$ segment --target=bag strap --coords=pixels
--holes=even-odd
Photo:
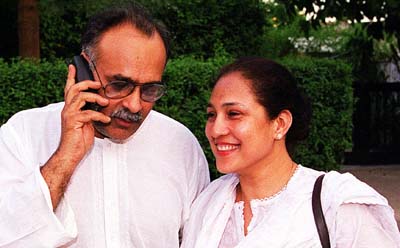
[[[314,217],[315,222],[318,232],[321,243],[323,248],[330,248],[330,244],[329,235],[327,227],[322,209],[321,202],[321,197],[320,199],[322,183],[325,174],[322,174],[322,175],[318,177],[314,185],[314,187],[312,197],[312,206]]]

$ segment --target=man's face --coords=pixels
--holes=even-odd
[[[102,82],[103,86],[112,81],[117,80],[133,81],[137,83],[148,83],[156,81],[161,81],[162,75],[166,61],[166,51],[161,38],[157,32],[153,36],[148,37],[140,32],[129,24],[119,26],[115,27],[109,30],[102,35],[96,49],[96,59],[95,63],[98,74],[94,73],[96,80]],[[140,96],[140,87],[135,87],[134,91],[129,95],[120,99],[110,99],[109,105],[101,109],[101,112],[108,116],[113,120],[108,124],[94,123],[96,131],[96,137],[108,137],[115,140],[124,140],[131,136],[139,127],[149,113],[155,103],[143,101]],[[143,118],[136,118],[135,114],[139,115]],[[98,94],[104,95],[101,89]]]

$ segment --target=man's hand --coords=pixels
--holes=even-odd
[[[75,67],[70,64],[68,76],[64,92],[65,105],[61,114],[62,124],[61,142],[57,152],[60,152],[76,163],[80,161],[93,144],[95,131],[91,121],[99,121],[105,123],[111,122],[111,118],[99,112],[91,110],[80,110],[87,102],[95,102],[102,106],[106,106],[108,103],[108,99],[94,93],[84,92],[90,88],[95,89],[99,89],[101,86],[100,82],[86,80],[75,84]]]
[[[96,111],[90,110],[80,110],[88,102],[95,102],[102,106],[108,105],[109,100],[95,93],[85,92],[90,88],[98,90],[101,86],[100,82],[86,80],[75,84],[75,76],[76,70],[74,66],[70,65],[64,93],[65,104],[61,114],[61,138],[59,146],[53,155],[41,169],[41,172],[50,190],[51,198],[54,210],[56,208],[64,193],[67,185],[76,167],[92,146],[94,142],[95,131],[92,122],[97,121],[107,123],[111,121],[110,117]]]

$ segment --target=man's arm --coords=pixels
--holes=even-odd
[[[69,181],[77,165],[77,163],[62,156],[62,154],[58,154],[61,152],[56,151],[47,162],[43,167],[41,167],[40,171],[48,187],[50,192],[51,200],[53,206],[53,210],[56,209],[65,191]]]
[[[109,101],[99,95],[82,92],[89,87],[93,88],[100,87],[99,82],[85,81],[75,85],[75,68],[70,65],[65,92],[65,102],[61,117],[61,132],[59,145],[54,153],[41,168],[36,154],[46,152],[29,141],[34,136],[40,137],[29,132],[35,132],[36,128],[24,128],[30,126],[32,116],[19,115],[0,128],[0,247],[41,247],[44,243],[50,247],[57,247],[70,241],[77,234],[76,226],[73,215],[68,203],[58,206],[68,183],[76,167],[94,143],[94,132],[91,122],[96,121],[108,122],[109,118],[101,113],[93,111],[81,111],[80,108],[88,101],[96,102],[101,105],[106,105]],[[58,207],[62,215],[57,217],[53,211]]]
[[[58,210],[63,215],[57,216],[53,211],[48,188],[39,170],[40,164],[39,160],[36,156],[40,151],[40,147],[33,145],[38,143],[38,139],[32,140],[33,144],[29,142],[31,138],[35,137],[39,138],[41,134],[35,135],[29,135],[29,129],[24,128],[35,116],[31,114],[27,116],[19,114],[0,128],[0,230],[0,247],[42,247],[44,243],[49,247],[57,247],[73,239],[76,235],[76,225],[74,220],[73,213],[66,202]]]

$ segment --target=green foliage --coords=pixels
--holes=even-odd
[[[305,143],[301,144],[297,147],[295,157],[298,162],[310,167],[325,170],[338,169],[343,162],[345,149],[351,148],[352,142],[352,116],[354,104],[352,84],[353,80],[351,72],[351,67],[343,61],[339,60],[325,59],[319,59],[308,57],[288,57],[280,61],[290,69],[306,93],[310,98],[312,103],[313,113],[310,136]]]
[[[109,0],[85,0],[87,1],[73,0],[66,1],[62,0],[39,0],[40,20],[41,57],[45,58],[53,59],[59,57],[71,57],[81,51],[80,46],[80,40],[82,32],[90,15],[91,15],[113,2]]]
[[[218,174],[214,166],[214,158],[209,147],[207,139],[204,133],[204,129],[206,118],[206,108],[213,84],[213,80],[219,68],[228,63],[231,59],[227,56],[219,56],[205,61],[199,60],[189,56],[172,59],[168,64],[164,75],[164,79],[167,84],[167,92],[155,106],[155,109],[166,114],[171,117],[181,122],[189,128],[195,135],[198,139],[203,149],[210,164],[210,171],[214,179]]]
[[[366,17],[370,19],[376,18],[377,22],[372,25],[373,29],[370,31],[374,31],[376,35],[380,35],[378,31],[382,31],[383,29],[390,30],[395,32],[399,32],[398,22],[400,15],[399,13],[400,5],[399,1],[395,0],[380,0],[360,1],[338,0],[333,1],[319,0],[278,0],[276,1],[284,5],[290,14],[296,15],[298,11],[304,9],[306,14],[313,14],[313,18],[309,20],[315,25],[325,22],[325,19],[329,17],[334,17],[339,21],[346,20],[355,21],[353,20],[361,21]],[[315,10],[314,5],[319,7],[318,11]],[[385,22],[383,27],[381,22]]]
[[[310,138],[298,147],[295,158],[299,162],[307,166],[319,169],[337,169],[343,160],[344,149],[351,148],[352,115],[353,105],[351,68],[341,60],[321,59],[302,57],[298,58],[286,58],[280,61],[291,70],[301,85],[312,100],[313,110],[313,118]],[[164,76],[164,80],[167,85],[167,94],[155,105],[155,109],[168,115],[184,124],[198,137],[199,141],[205,152],[210,165],[210,169],[213,179],[219,176],[214,166],[215,162],[204,133],[204,129],[206,118],[206,108],[216,74],[221,67],[232,60],[220,46],[215,57],[205,60],[200,60],[190,56],[181,57],[173,59],[168,63]],[[63,100],[63,92],[67,70],[65,62],[60,60],[55,60],[51,62],[45,60],[39,61],[13,59],[10,63],[0,59],[0,92],[0,124],[4,123],[11,115],[21,110],[45,105]]]
[[[374,61],[381,62],[386,62],[394,60],[399,60],[400,53],[398,45],[399,44],[396,37],[392,34],[389,34],[385,32],[383,34],[383,38],[378,40],[374,40],[373,43],[373,57]]]
[[[347,51],[353,55],[349,56],[350,61],[354,66],[353,72],[357,79],[362,80],[375,80],[377,74],[375,65],[371,63],[371,59],[373,50],[372,39],[382,39],[387,34],[395,36],[397,40],[397,47],[400,47],[400,1],[396,0],[351,1],[345,0],[328,1],[324,0],[275,0],[286,7],[287,13],[295,17],[300,10],[305,10],[305,14],[311,14],[314,16],[308,20],[314,27],[326,23],[326,17],[335,17],[338,22],[345,22],[358,23],[359,26],[363,26],[366,30],[357,29],[349,43]],[[366,17],[373,21],[359,24]],[[319,6],[319,10],[315,12],[314,5]]]
[[[303,53],[310,55],[321,57],[325,57],[336,56],[339,54],[346,53],[345,48],[348,43],[351,36],[348,34],[351,34],[353,30],[351,26],[347,26],[340,23],[331,23],[331,24],[319,26],[314,28],[309,29],[307,37],[303,37],[299,39],[293,41],[297,50]],[[302,38],[306,40],[305,46],[301,47],[300,42]]]
[[[263,56],[274,59],[282,57],[295,52],[295,48],[292,41],[305,35],[300,27],[304,20],[304,17],[299,16],[294,20],[288,23],[286,18],[280,19],[277,16],[276,18],[273,10],[269,16],[272,27],[265,27],[263,35],[263,43],[260,49],[259,53]]]
[[[21,110],[39,106],[43,106],[56,101],[61,101],[63,98],[63,90],[67,71],[67,67],[64,62],[59,60],[51,63],[45,60],[40,61],[13,59],[9,62],[5,62],[3,59],[0,59],[0,90],[1,94],[0,97],[1,101],[0,108],[0,124],[4,123],[11,115]]]
[[[372,53],[373,55],[373,37],[368,34],[367,26],[360,24],[356,24],[347,32],[343,34],[343,35],[347,41],[344,46],[342,54],[340,56],[351,64],[353,69],[353,75],[359,80],[364,80],[369,81],[377,78],[377,73],[376,66],[373,60]]]
[[[149,6],[156,17],[164,22],[170,30],[174,39],[172,46],[172,52],[173,56],[187,54],[191,54],[199,57],[203,57],[207,58],[213,56],[215,44],[221,43],[226,50],[233,55],[256,54],[261,44],[261,36],[266,20],[265,3],[260,0],[223,0],[219,1],[213,0],[198,0],[194,1],[178,0],[169,0],[157,5],[153,3],[158,1],[152,1],[146,4],[147,0],[142,2],[146,5]]]
[[[159,1],[155,0],[140,0],[142,4],[148,8],[155,17],[165,23],[171,33],[173,40],[171,46],[172,57],[189,54],[194,56],[208,58],[214,55],[216,47],[221,45],[230,53],[235,55],[256,54],[261,44],[261,38],[266,20],[265,4],[260,0],[224,0],[220,1],[210,0],[198,0],[194,1],[178,0]],[[70,57],[80,52],[79,42],[81,34],[89,16],[107,6],[131,1],[125,0],[89,0],[85,1],[75,0],[68,1],[64,0],[40,0],[40,11],[41,53],[43,58]]]

